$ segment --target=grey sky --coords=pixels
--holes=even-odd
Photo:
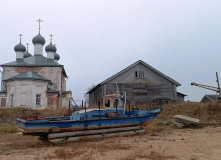
[[[69,77],[67,83],[67,89],[73,90],[73,99],[83,99],[86,89],[93,84],[97,84],[128,66],[138,60],[142,60],[182,84],[178,91],[188,95],[185,100],[199,101],[204,94],[216,94],[214,92],[196,87],[190,86],[190,82],[195,82],[210,85],[217,86],[216,82],[215,71],[219,72],[221,77],[220,59],[221,60],[221,0],[115,0],[66,0],[62,1],[50,0],[12,0],[6,1],[0,0],[0,31],[2,39],[0,45],[1,50],[0,55],[0,64],[10,62],[15,60],[14,46],[19,42],[18,34],[23,33],[22,44],[30,43],[29,52],[33,54],[33,45],[31,41],[34,36],[38,33],[38,25],[36,20],[40,18],[43,19],[41,34],[46,38],[46,46],[49,42],[49,34],[54,34],[53,43],[57,44],[57,48],[61,58],[59,63],[65,65],[65,69]]]

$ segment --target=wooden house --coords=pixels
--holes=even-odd
[[[100,83],[94,87],[88,92],[89,96],[89,106],[93,107],[98,105],[98,101],[104,104],[102,106],[108,106],[111,102],[111,98],[107,99],[107,95],[116,94],[119,89],[119,94],[123,96],[126,94],[127,103],[128,102],[136,104],[145,104],[149,103],[155,99],[162,98],[170,99],[175,100],[179,102],[183,102],[186,95],[181,93],[177,92],[177,87],[182,85],[181,84],[157,70],[141,60],[139,60],[121,71]]]
[[[200,103],[215,103],[221,100],[219,100],[219,95],[211,95],[207,94],[205,95],[204,96],[201,100]]]

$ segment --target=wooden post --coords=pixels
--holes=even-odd
[[[101,114],[100,105],[100,101],[98,101],[99,111],[99,119],[101,119]]]
[[[87,120],[87,116],[86,109],[86,101],[85,103],[85,120]]]
[[[117,116],[117,108],[118,104],[116,100],[115,99],[116,103],[116,118]]]
[[[69,100],[69,118],[70,116],[70,104],[71,104]]]

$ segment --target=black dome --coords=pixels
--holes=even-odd
[[[60,58],[59,54],[57,53],[55,53],[54,58],[54,59],[58,61]]]
[[[21,42],[15,46],[14,49],[15,52],[25,52],[26,50],[26,48]]]
[[[27,50],[24,54],[24,58],[27,58],[32,56]]]
[[[32,40],[33,44],[39,44],[44,45],[46,42],[45,38],[40,35],[40,32],[39,34],[35,36]]]
[[[51,43],[45,47],[45,51],[48,52],[56,52],[57,50],[57,48]]]

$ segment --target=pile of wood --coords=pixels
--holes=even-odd
[[[172,123],[176,126],[180,128],[195,126],[199,125],[200,124],[200,120],[195,118],[185,116],[181,115],[175,115],[171,120]]]
[[[140,134],[145,133],[145,127],[141,126],[136,126],[132,127],[126,127],[116,128],[102,129],[92,130],[76,131],[68,132],[52,133],[48,134],[48,136],[47,138],[49,141],[54,143],[67,142],[77,141],[83,139],[94,139],[108,137],[120,136],[131,135]]]

